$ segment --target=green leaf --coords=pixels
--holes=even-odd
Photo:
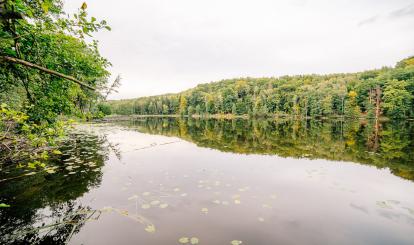
[[[189,238],[187,237],[181,237],[178,241],[180,242],[178,243],[185,244],[189,242]]]
[[[11,206],[9,205],[4,203],[0,203],[0,208],[8,208]]]
[[[199,239],[196,237],[192,237],[190,240],[191,244],[195,245],[199,243]]]
[[[56,155],[60,155],[63,153],[59,150],[53,150],[52,153]]]
[[[146,232],[153,233],[157,230],[156,229],[154,225],[150,224],[151,225],[147,225],[145,229]]]
[[[238,245],[242,244],[242,241],[238,240],[235,240],[231,241],[231,244],[234,245]]]

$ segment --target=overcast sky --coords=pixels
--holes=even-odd
[[[111,72],[122,76],[122,86],[117,94],[112,95],[111,99],[128,98],[182,91],[202,83],[237,77],[264,77],[299,74],[351,72],[394,65],[398,60],[414,54],[414,0],[244,0],[87,0],[89,13],[99,19],[106,19],[112,28],[111,32],[103,31],[95,36],[100,40],[101,53],[110,60],[113,65]],[[72,12],[81,6],[83,0],[66,0],[66,11]]]

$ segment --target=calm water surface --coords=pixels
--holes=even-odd
[[[351,122],[295,121],[198,120],[149,118],[126,122],[83,125],[78,125],[61,150],[63,154],[49,159],[47,171],[20,169],[3,166],[0,176],[0,203],[7,203],[12,207],[0,209],[0,244],[7,244],[132,244],[241,244],[304,244],[414,244],[414,124],[405,122],[391,122],[383,124]]]

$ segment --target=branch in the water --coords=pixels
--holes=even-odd
[[[71,76],[66,75],[49,69],[43,67],[29,62],[24,60],[19,59],[7,56],[1,56],[1,60],[2,59],[8,62],[20,64],[28,67],[33,68],[52,75],[66,79],[74,82],[82,86],[92,90],[95,90],[95,88],[89,85],[82,82]]]

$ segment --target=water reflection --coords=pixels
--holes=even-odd
[[[166,118],[145,118],[123,123],[141,132],[179,137],[185,140],[193,142],[199,146],[217,149],[224,152],[230,152],[246,154],[268,154],[286,157],[335,160],[340,161],[348,161],[372,165],[382,168],[387,167],[396,175],[409,180],[414,180],[414,123],[405,121],[384,122],[366,121],[362,122],[352,121],[336,121],[310,120],[306,121],[282,120],[275,121],[271,120],[218,120],[212,119],[206,120]]]
[[[135,244],[234,244],[290,244],[413,244],[412,229],[414,225],[414,197],[406,194],[414,191],[413,179],[412,124],[404,122],[390,122],[381,124],[332,121],[286,121],[208,120],[160,118],[149,118],[133,121],[109,124],[80,125],[60,150],[63,154],[49,160],[48,166],[53,167],[54,172],[40,171],[24,178],[14,178],[33,170],[5,168],[0,171],[0,203],[10,204],[11,208],[0,208],[0,244]],[[344,163],[337,160],[363,163],[365,165]],[[386,170],[369,166],[391,169],[393,175]],[[164,136],[180,137],[175,139]]]
[[[0,208],[0,244],[28,244],[37,243],[64,244],[72,235],[78,231],[85,221],[93,212],[90,207],[76,204],[74,200],[100,184],[102,175],[101,168],[108,157],[109,147],[105,137],[79,131],[76,131],[66,140],[60,150],[63,154],[50,159],[47,163],[54,171],[50,172],[39,170],[33,170],[33,175],[23,176],[30,170],[22,169],[11,166],[6,167],[0,171],[0,201],[9,204],[11,208]]]

